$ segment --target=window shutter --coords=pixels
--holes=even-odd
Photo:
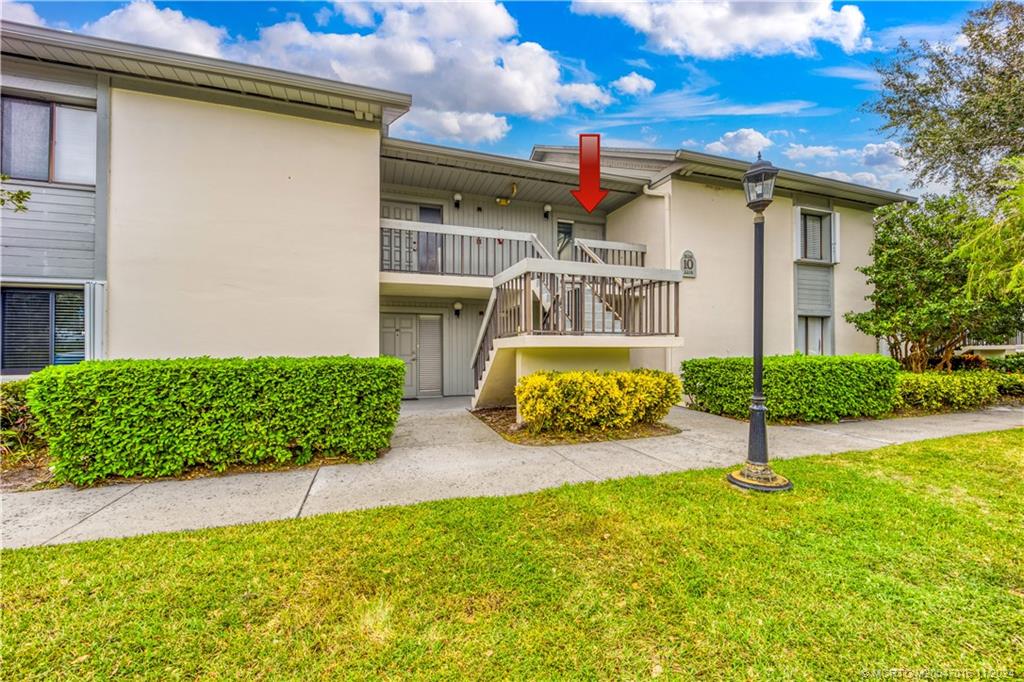
[[[831,233],[832,253],[832,263],[840,263],[840,216],[839,212],[833,212],[831,221],[832,225]]]
[[[793,242],[794,240],[793,251],[794,260],[799,260],[801,256],[802,232],[802,228],[801,209],[798,207],[794,207]]]
[[[26,373],[40,369],[51,363],[51,295],[49,291],[37,291],[21,289],[7,289],[2,292],[2,358],[0,362],[4,371],[10,373]]]
[[[85,336],[85,359],[105,359],[105,325],[106,303],[105,281],[90,281],[85,283],[84,292]]]

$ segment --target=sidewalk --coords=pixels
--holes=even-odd
[[[550,447],[526,447],[509,444],[466,411],[466,398],[405,403],[390,452],[372,462],[177,481],[113,485],[81,490],[69,488],[2,495],[2,536],[4,549],[256,522],[455,497],[510,495],[577,482],[734,465],[745,460],[747,423],[674,407],[667,421],[683,431],[673,436],[626,441]],[[770,456],[780,458],[878,448],[884,445],[961,434],[1024,427],[1024,408],[999,407],[977,412],[808,426],[769,426]]]

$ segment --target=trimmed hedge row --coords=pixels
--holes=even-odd
[[[521,378],[516,386],[515,393],[520,417],[532,432],[578,432],[626,428],[639,424],[653,424],[664,418],[671,407],[679,401],[681,388],[679,378],[669,372],[641,369],[629,371],[598,372],[594,371],[538,372]]]
[[[764,388],[767,417],[773,421],[788,420],[815,422],[836,421],[843,418],[880,416],[891,411],[895,401],[899,365],[894,359],[876,355],[823,356],[788,355],[764,358]],[[715,414],[747,419],[753,386],[753,360],[749,357],[713,358],[688,359],[681,364],[683,391],[691,402],[691,407]]]
[[[898,379],[898,395],[895,407],[899,409],[913,408],[931,411],[973,409],[998,402],[1001,395],[1012,396],[1024,395],[1024,376],[1016,374],[1005,374],[988,370],[978,370],[947,373],[933,372],[917,373],[901,372]]]
[[[201,358],[182,359],[90,361],[71,366],[47,368],[33,375],[28,391],[29,405],[49,446],[56,480],[83,485],[111,476],[148,477],[175,475],[190,467],[204,465],[220,471],[232,464],[253,464],[270,460],[303,463],[319,454],[336,455],[344,453],[359,459],[369,459],[388,446],[399,414],[405,370],[403,362],[395,358],[359,358],[347,357],[223,359]]]
[[[997,371],[1011,373],[1024,373],[1024,353],[1014,353],[999,357],[995,357],[988,359],[988,367]]]

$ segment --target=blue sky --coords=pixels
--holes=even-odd
[[[907,189],[909,182],[896,146],[874,130],[880,121],[860,109],[876,92],[871,64],[887,59],[898,37],[955,42],[963,15],[978,5],[950,2],[783,3],[481,2],[456,4],[277,2],[5,2],[5,18],[212,56],[255,63],[412,93],[415,109],[396,124],[394,135],[518,156],[527,156],[533,144],[574,144],[578,132],[601,132],[605,146],[689,148],[745,159],[761,150],[778,165],[892,189]]]

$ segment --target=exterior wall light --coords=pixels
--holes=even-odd
[[[453,204],[455,209],[460,209],[461,206],[462,196],[460,193],[455,193],[453,196]]]
[[[543,215],[545,220],[549,220],[551,215],[552,210],[552,206],[549,204],[545,204],[543,208]]]
[[[453,302],[453,308],[454,314],[456,318],[460,317],[463,307],[463,303],[459,301]]]

